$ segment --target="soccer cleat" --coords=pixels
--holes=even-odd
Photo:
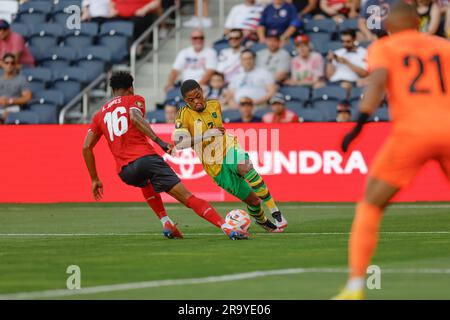
[[[243,231],[230,228],[226,227],[223,227],[222,230],[231,240],[244,240],[249,238],[249,234]]]
[[[166,238],[171,239],[182,239],[183,237],[182,233],[177,229],[176,224],[174,224],[169,221],[166,221],[163,228],[163,234]]]
[[[267,220],[263,223],[259,223],[261,222],[255,221],[255,222],[268,232],[273,233],[279,233],[283,232],[283,229],[281,228],[279,228],[268,219],[265,219]]]
[[[346,289],[341,290],[341,292],[337,295],[332,298],[332,300],[364,300],[364,290],[362,289],[351,291],[345,288]]]
[[[277,212],[272,213],[272,217],[273,217],[275,221],[275,225],[280,229],[282,229],[286,228],[288,224],[287,221],[281,213],[280,211],[275,211]]]

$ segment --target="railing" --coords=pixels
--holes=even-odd
[[[177,4],[165,11],[163,15],[161,16],[132,44],[130,52],[130,72],[135,79],[136,77],[136,70],[146,62],[152,58],[153,70],[153,87],[155,94],[159,89],[159,63],[158,50],[160,49],[159,36],[159,26],[163,23],[175,12],[175,28],[168,35],[165,41],[175,32],[176,41],[175,48],[176,52],[178,52],[180,48],[180,34],[178,31],[181,25],[180,6]],[[136,55],[138,46],[142,44],[144,40],[148,38],[151,33],[153,33],[153,45],[151,51],[146,54],[143,58],[138,61]]]
[[[65,124],[65,119],[67,112],[75,106],[82,100],[82,123],[88,123],[89,99],[89,95],[90,91],[96,87],[101,83],[106,80],[107,75],[106,73],[102,73],[86,87],[67,104],[64,107],[61,111],[59,117],[59,124]]]

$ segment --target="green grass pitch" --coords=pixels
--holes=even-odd
[[[21,297],[60,299],[319,299],[329,299],[344,285],[346,278],[348,234],[354,212],[354,204],[314,204],[284,203],[279,205],[290,223],[284,234],[268,234],[253,224],[250,230],[252,235],[249,241],[230,241],[218,230],[181,205],[167,204],[169,214],[185,235],[184,240],[169,240],[162,237],[160,222],[145,204],[100,204],[0,205],[0,299],[13,298],[12,293],[39,292],[35,295]],[[366,290],[368,299],[450,299],[450,203],[424,203],[420,204],[398,204],[389,208],[383,221],[378,249],[372,263],[381,267],[381,289]],[[61,295],[59,290],[52,296],[40,295],[43,290],[65,289],[68,276],[66,270],[69,265],[78,265],[81,269],[81,287],[86,288],[103,286],[103,290],[87,294]],[[232,208],[245,208],[241,203],[216,203],[216,207],[222,215]],[[230,275],[223,281],[203,282],[204,277]],[[273,271],[281,274],[260,274],[254,277],[244,276],[256,271]],[[194,279],[193,282],[177,282],[178,279]],[[235,279],[231,275],[243,274],[244,278]],[[134,285],[142,282],[147,283],[143,288]],[[119,291],[116,284],[127,284]],[[295,269],[291,273],[285,269]]]

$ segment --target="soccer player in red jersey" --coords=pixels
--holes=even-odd
[[[246,233],[231,229],[213,207],[207,202],[191,194],[185,187],[170,166],[157,154],[146,138],[149,138],[155,142],[167,153],[172,153],[173,145],[162,141],[153,131],[148,123],[144,118],[145,112],[145,100],[140,96],[134,95],[133,78],[128,72],[115,72],[110,79],[110,84],[113,94],[113,99],[108,102],[94,115],[91,126],[87,132],[83,148],[83,154],[92,182],[92,192],[95,199],[100,200],[103,194],[103,184],[98,177],[93,150],[100,138],[104,136],[116,161],[118,175],[126,184],[141,188],[143,194],[148,204],[160,219],[163,226],[163,234],[168,238],[183,238],[181,233],[167,215],[159,192],[166,192],[187,207],[192,209],[200,216],[221,229],[231,240],[248,238]]]

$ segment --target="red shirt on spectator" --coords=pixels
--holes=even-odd
[[[154,0],[113,0],[116,10],[117,11],[119,16],[124,18],[128,18],[134,16],[136,11],[141,8],[153,1]]]
[[[299,120],[298,115],[294,112],[288,109],[286,109],[279,115],[278,115],[273,112],[268,113],[263,116],[262,120],[266,123],[295,123],[299,122]]]
[[[22,65],[27,65],[34,66],[34,59],[25,43],[23,37],[19,34],[11,31],[8,37],[4,40],[0,39],[0,59],[7,53],[15,54],[20,54],[18,63]]]

